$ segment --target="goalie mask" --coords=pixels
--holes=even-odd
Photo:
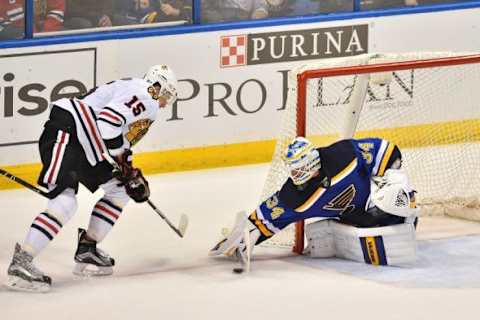
[[[297,137],[288,146],[283,158],[286,167],[292,180],[295,185],[300,185],[305,183],[315,175],[321,167],[320,156],[318,151],[310,141],[302,137]]]
[[[150,68],[145,75],[143,79],[152,84],[153,86],[158,85],[160,88],[158,92],[152,96],[155,100],[159,100],[162,96],[168,105],[172,104],[176,101],[177,97],[177,87],[178,85],[176,77],[172,70],[166,65],[155,65]]]
[[[372,189],[370,197],[370,202],[369,206],[374,206],[386,213],[406,218],[411,218],[407,220],[413,220],[417,215],[419,210],[416,206],[415,199],[415,192],[410,188],[407,177],[403,171],[391,169],[386,172],[382,182],[378,186],[372,181]]]

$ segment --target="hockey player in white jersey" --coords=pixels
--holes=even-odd
[[[274,236],[291,223],[311,218],[320,218],[322,220],[306,225],[305,232],[309,242],[304,253],[316,258],[329,257],[339,257],[376,265],[407,265],[415,261],[415,229],[418,210],[415,203],[415,193],[411,187],[405,172],[401,169],[402,157],[400,150],[395,144],[381,138],[350,139],[342,140],[325,147],[315,148],[310,141],[302,137],[296,137],[286,149],[283,158],[286,169],[290,175],[281,188],[258,206],[248,217],[244,214],[238,215],[236,224],[229,235],[217,244],[210,252],[210,256],[224,255],[237,257],[241,262],[248,263],[251,248]]]
[[[118,80],[96,87],[84,96],[77,98],[65,98],[52,102],[50,115],[39,141],[39,148],[43,167],[38,180],[39,184],[49,189],[56,197],[48,201],[47,208],[34,219],[23,244],[16,244],[12,261],[8,269],[7,286],[12,289],[27,291],[49,291],[52,280],[33,264],[33,259],[44,249],[76,212],[77,206],[76,194],[80,183],[93,193],[100,187],[104,190],[104,195],[93,208],[88,227],[78,231],[78,246],[74,256],[75,264],[74,273],[82,275],[110,275],[113,271],[114,259],[96,247],[105,238],[120,217],[123,209],[131,197],[136,202],[146,201],[150,193],[148,183],[139,169],[132,166],[131,155],[131,148],[145,135],[157,116],[158,110],[174,103],[177,97],[177,80],[171,69],[165,65],[157,65],[150,68],[143,79],[135,78]],[[112,157],[119,165],[115,169],[105,158]]]

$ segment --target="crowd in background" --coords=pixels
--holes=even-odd
[[[192,17],[192,0],[34,0],[34,32],[47,32],[101,27],[105,27],[184,20],[188,23]],[[25,0],[0,0],[0,39],[9,39],[22,38],[24,34]]]
[[[104,27],[174,21],[192,22],[192,0],[34,0],[34,33]],[[353,11],[354,0],[201,0],[201,23],[227,22],[241,20],[260,19],[272,17],[283,17]],[[0,0],[0,40],[23,38],[24,34],[25,7],[25,0]],[[361,10],[367,10],[407,6],[412,6],[441,3],[464,2],[468,0],[361,0]]]
[[[258,19],[273,17],[286,17],[316,14],[322,14],[344,12],[350,12],[354,10],[354,0],[202,0],[202,22],[226,22],[239,20]],[[368,10],[434,4],[460,2],[465,2],[469,0],[360,0],[360,4],[361,10]]]

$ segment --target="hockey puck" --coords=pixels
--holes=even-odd
[[[242,268],[234,268],[233,271],[235,273],[240,274],[244,272],[244,269]]]

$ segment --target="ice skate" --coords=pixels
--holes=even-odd
[[[33,256],[21,248],[21,247],[17,242],[12,261],[8,269],[8,276],[6,285],[10,290],[33,292],[49,292],[51,285],[51,278],[45,275],[45,274],[33,265]]]
[[[74,259],[76,264],[73,271],[73,274],[84,277],[95,276],[104,276],[113,274],[114,259],[103,251],[96,247],[97,243],[96,241],[86,239],[86,231],[83,229],[78,229],[78,247]]]

